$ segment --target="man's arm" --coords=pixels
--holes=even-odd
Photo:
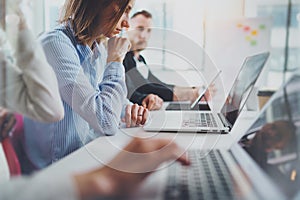
[[[136,90],[137,89],[133,81],[130,76],[126,73],[126,83],[128,94],[127,92],[127,97],[131,102],[136,103],[140,105],[141,105],[143,100],[147,95],[148,94],[142,93]]]
[[[149,74],[148,79],[150,82],[155,83],[162,86],[166,88],[168,88],[173,91],[174,85],[172,84],[168,84],[164,82],[163,82],[154,75],[151,71],[152,70],[149,70]]]

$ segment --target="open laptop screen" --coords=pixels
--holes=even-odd
[[[289,80],[285,86],[275,93],[254,123],[239,142],[246,151],[261,168],[272,180],[288,197],[290,199],[300,199],[300,172],[299,151],[300,133],[299,129],[300,123],[300,75],[295,75]]]
[[[245,104],[248,96],[253,88],[255,83],[258,78],[269,55],[269,52],[263,53],[247,57],[244,62],[236,79],[233,85],[221,110],[221,112],[231,124],[233,126],[241,110]]]

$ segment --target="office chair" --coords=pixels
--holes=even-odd
[[[11,178],[13,176],[21,175],[21,168],[18,156],[17,155],[16,151],[12,143],[12,138],[13,132],[12,134],[6,135],[0,135],[0,141],[2,145],[4,153],[8,166]]]
[[[10,176],[16,176],[21,174],[21,169],[18,157],[12,144],[9,136],[8,135],[5,139],[4,137],[2,141],[1,141],[4,152],[7,162],[9,168]]]

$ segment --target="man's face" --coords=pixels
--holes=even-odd
[[[151,34],[152,20],[151,18],[146,18],[146,17],[142,15],[138,15],[131,19],[130,18],[130,23],[131,31],[128,32],[128,36],[132,46],[131,45],[131,50],[136,51],[136,50],[140,51],[145,49],[146,48]]]

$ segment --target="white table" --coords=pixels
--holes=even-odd
[[[216,134],[170,133],[157,133],[145,132],[142,127],[134,128],[120,129],[118,134],[114,136],[104,137],[98,138],[81,148],[64,158],[45,169],[46,171],[51,170],[69,174],[85,171],[101,166],[110,160],[130,141],[133,136],[150,137],[169,137],[174,138],[181,147],[188,149],[192,148],[207,149],[217,148],[220,149],[226,149],[230,148],[231,144],[239,139],[251,124],[258,112],[244,110],[241,114],[232,130],[229,134]],[[157,194],[161,192],[161,184],[164,184],[164,176],[166,175],[162,169],[153,174],[146,180],[137,194],[137,195],[148,196],[152,196],[151,200],[154,196],[160,198]],[[145,199],[140,196],[137,196],[137,199]]]

